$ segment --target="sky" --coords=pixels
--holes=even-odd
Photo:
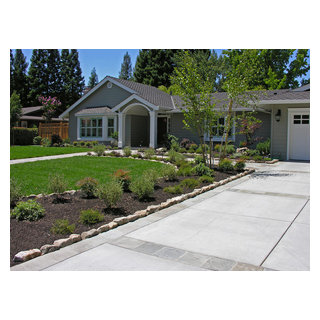
[[[119,74],[123,60],[124,55],[128,52],[131,58],[132,68],[134,68],[139,51],[139,49],[78,49],[80,65],[82,70],[82,73],[85,78],[85,83],[87,86],[92,69],[95,67],[98,77],[99,82],[107,75],[117,77],[119,76]],[[26,57],[27,62],[28,62],[30,66],[30,61],[32,54],[32,49],[22,49],[23,53]],[[221,55],[222,49],[215,50]]]

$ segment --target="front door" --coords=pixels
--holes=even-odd
[[[157,122],[157,143],[159,147],[161,147],[165,145],[167,136],[168,120],[168,118],[166,117],[158,117]]]

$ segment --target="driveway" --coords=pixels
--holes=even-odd
[[[310,245],[309,240],[310,218],[310,163],[283,162],[272,165],[251,164],[257,169],[255,174],[237,180],[179,204],[102,234],[14,267],[10,270],[214,270],[310,270]]]

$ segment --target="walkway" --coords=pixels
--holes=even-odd
[[[249,164],[257,168],[257,173],[237,180],[179,204],[86,240],[11,268],[11,270],[182,270],[310,270],[310,246],[309,239],[310,217],[309,185],[310,177],[310,165],[306,163],[283,162],[272,165]]]

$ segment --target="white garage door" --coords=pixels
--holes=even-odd
[[[295,160],[310,160],[310,109],[289,109],[288,112],[288,159]]]

